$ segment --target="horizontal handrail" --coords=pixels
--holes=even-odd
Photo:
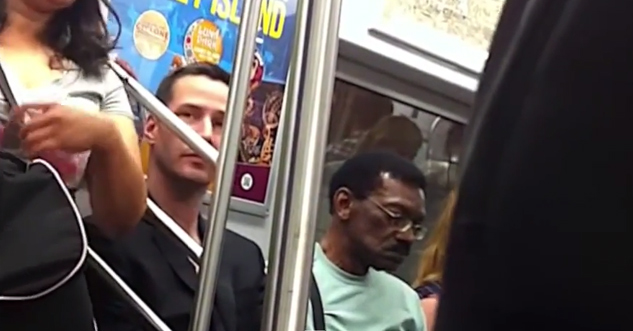
[[[219,155],[219,152],[179,118],[166,106],[151,93],[141,84],[116,63],[112,61],[109,65],[122,81],[126,90],[142,107],[146,109],[173,132],[196,152],[204,158],[208,162],[216,163]],[[147,200],[147,206],[159,221],[158,225],[162,227],[166,232],[174,237],[187,249],[189,257],[199,266],[202,253],[202,246],[193,240],[177,223],[149,198]]]
[[[177,223],[149,198],[147,198],[147,206],[159,221],[159,225],[163,227],[165,231],[172,235],[182,243],[187,249],[189,256],[198,267],[200,264],[200,258],[202,255],[203,249],[201,245],[199,244],[180,227]]]
[[[207,161],[216,164],[220,152],[186,124],[166,106],[161,102],[150,92],[117,64],[111,61],[110,66],[122,81],[127,92],[134,97],[137,101],[170,130],[186,143],[191,149]]]

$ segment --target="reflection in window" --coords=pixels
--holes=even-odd
[[[393,20],[407,20],[424,24],[457,37],[468,44],[487,51],[505,0],[384,0],[383,14],[386,25]]]
[[[365,140],[365,136],[377,122],[384,118],[393,114],[393,104],[390,99],[365,90],[359,89],[352,85],[339,81],[335,82],[333,101],[333,109],[341,110],[331,113],[330,127],[328,135],[328,145],[326,157],[326,162],[346,159],[355,153],[361,141]],[[349,117],[356,117],[352,109],[361,109],[364,116],[353,119]]]
[[[432,114],[393,100],[389,98],[342,81],[336,80],[328,138],[328,144],[320,198],[317,231],[317,240],[324,235],[330,221],[329,208],[328,185],[332,176],[344,161],[357,153],[374,150],[390,150],[416,163],[424,172],[428,180],[427,201],[428,225],[432,227],[440,211],[446,197],[455,182],[463,132],[463,126]],[[409,282],[417,269],[423,241],[414,246],[411,256],[396,273]]]

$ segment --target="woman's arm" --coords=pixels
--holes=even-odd
[[[142,169],[138,140],[128,99],[122,84],[118,78],[112,71],[108,71],[106,78],[106,91],[101,114],[110,127],[111,132],[110,139],[105,140],[92,150],[86,170],[86,179],[95,223],[107,232],[114,234],[125,232],[134,227],[141,218],[146,208],[146,190],[144,177]]]

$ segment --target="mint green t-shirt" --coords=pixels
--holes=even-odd
[[[385,272],[372,269],[364,276],[356,276],[345,272],[328,260],[319,244],[316,244],[313,265],[313,271],[322,297],[327,331],[426,331],[425,321],[422,312],[418,296],[408,285],[396,277]],[[312,307],[309,305],[306,324],[306,330],[315,330],[313,326]]]

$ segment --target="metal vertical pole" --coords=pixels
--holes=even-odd
[[[306,55],[307,36],[310,11],[312,0],[298,0],[295,19],[296,27],[293,43],[293,51],[290,64],[282,117],[278,134],[276,149],[278,166],[276,179],[272,187],[274,191],[272,212],[269,219],[273,221],[271,233],[271,243],[268,255],[268,269],[265,300],[263,314],[262,331],[277,331],[275,319],[279,317],[279,291],[283,270],[281,264],[283,252],[287,244],[287,232],[289,220],[286,214],[288,209],[289,197],[287,189],[291,184],[290,179],[294,156],[293,147],[296,139],[295,130],[298,118],[297,113],[301,100],[305,59]]]
[[[219,264],[221,257],[222,242],[225,229],[232,189],[237,157],[237,145],[240,138],[242,121],[250,86],[250,72],[253,59],[259,22],[261,0],[244,0],[243,4],[236,50],[234,58],[232,77],[227,108],[227,121],[228,125],[223,132],[219,158],[216,167],[216,180],[213,192],[211,208],[208,215],[209,226],[204,241],[203,256],[201,260],[200,278],[190,330],[195,331],[208,331],[215,298],[215,291]]]
[[[272,330],[297,331],[304,331],[309,293],[308,288],[312,265],[317,211],[319,202],[317,198],[321,184],[325,150],[335,75],[338,49],[338,32],[342,0],[317,1],[311,3],[309,33],[303,90],[301,101],[299,117],[297,148],[295,150],[295,168],[290,181],[290,203],[284,214],[292,221],[288,223],[288,231],[281,240],[287,241],[285,249],[282,253],[279,268],[283,271],[277,292],[279,307]]]

